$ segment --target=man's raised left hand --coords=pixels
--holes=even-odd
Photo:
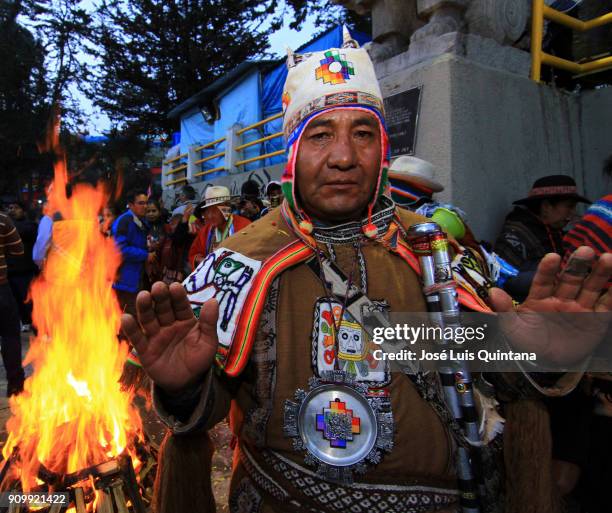
[[[612,253],[602,254],[598,260],[590,247],[582,246],[573,253],[564,271],[560,272],[561,257],[556,254],[547,254],[540,263],[532,283],[528,297],[521,305],[515,308],[509,295],[500,289],[495,288],[490,290],[490,299],[495,311],[505,314],[500,319],[502,328],[513,348],[518,351],[535,352],[538,356],[553,364],[564,365],[575,363],[589,356],[601,341],[607,331],[612,309],[612,294],[605,289],[612,274]]]

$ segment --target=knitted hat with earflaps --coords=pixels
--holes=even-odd
[[[307,125],[319,116],[336,109],[348,109],[364,111],[374,115],[378,119],[381,137],[381,163],[376,188],[371,202],[368,206],[368,215],[370,222],[364,226],[364,232],[368,237],[375,238],[377,234],[376,226],[370,221],[375,203],[385,190],[389,153],[389,145],[384,119],[383,99],[373,66],[367,51],[361,48],[351,37],[348,29],[344,26],[342,47],[301,55],[295,54],[289,49],[287,59],[288,73],[282,98],[284,115],[283,128],[287,144],[288,158],[282,178],[283,193],[290,206],[300,220],[299,229],[308,234],[314,229],[311,220],[298,204],[295,185],[295,168],[301,137]]]

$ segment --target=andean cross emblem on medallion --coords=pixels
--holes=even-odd
[[[323,408],[323,414],[316,414],[316,430],[322,432],[325,439],[330,441],[330,447],[339,448],[346,448],[348,441],[353,441],[353,434],[360,434],[360,418],[353,415],[353,411],[346,409],[346,403],[336,399],[330,402],[329,408]]]
[[[323,80],[324,85],[330,83],[334,85],[338,84],[342,84],[349,80],[350,76],[354,76],[355,74],[353,63],[346,60],[345,54],[341,54],[336,50],[330,50],[324,53],[325,58],[320,61],[320,66],[315,70],[316,80]]]

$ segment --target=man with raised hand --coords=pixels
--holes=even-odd
[[[427,311],[414,259],[405,241],[406,229],[425,220],[413,213],[399,209],[384,194],[389,146],[384,124],[382,97],[369,56],[346,33],[343,47],[301,56],[288,54],[289,71],[283,95],[285,132],[289,159],[283,177],[284,204],[222,243],[182,285],[155,283],[151,292],[140,292],[137,302],[138,318],[123,316],[123,329],[139,353],[142,365],[155,383],[155,408],[177,437],[207,430],[228,415],[237,441],[230,496],[230,512],[241,512],[455,512],[460,505],[454,451],[461,442],[447,423],[446,407],[436,383],[426,379],[416,382],[403,372],[391,372],[387,362],[371,359],[372,347],[362,337],[358,322],[349,311],[348,290],[359,289],[371,308],[382,313]],[[530,326],[520,315],[525,312],[609,312],[612,297],[600,293],[612,270],[612,255],[602,255],[596,262],[592,250],[581,247],[576,253],[576,266],[556,280],[560,257],[548,254],[541,264],[528,299],[514,313],[513,327],[522,326],[512,341],[516,350],[537,352],[558,363],[576,362],[589,355],[601,339],[604,327]],[[492,289],[488,302],[467,293],[458,294],[463,308],[484,312],[514,312],[512,300],[502,290]],[[345,288],[331,287],[330,261]],[[520,498],[538,505],[536,489],[531,497]],[[196,504],[188,504],[189,511],[201,511]]]

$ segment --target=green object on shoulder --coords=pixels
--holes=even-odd
[[[431,218],[434,221],[446,232],[451,235],[457,240],[462,239],[465,235],[465,225],[459,216],[453,211],[443,207],[437,208]]]

